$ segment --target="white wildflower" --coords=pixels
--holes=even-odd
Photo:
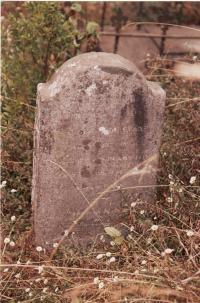
[[[143,210],[141,210],[140,213],[142,215],[146,212]]]
[[[10,238],[6,237],[4,240],[4,244],[6,244],[10,243]]]
[[[158,229],[158,225],[152,225],[151,228],[152,231],[157,231]]]
[[[16,246],[15,245],[15,242],[13,241],[12,241],[8,244],[12,247]]]
[[[183,189],[181,188],[179,188],[178,192],[181,193],[183,192]]]
[[[115,242],[113,241],[111,241],[110,244],[111,246],[115,246]]]
[[[109,260],[109,263],[112,263],[116,261],[116,258],[115,257],[111,257]]]
[[[117,276],[116,275],[113,279],[113,280],[115,283],[119,281],[119,277]]]
[[[1,186],[0,184],[0,188],[2,188],[6,186],[7,182],[8,181],[2,181]]]
[[[36,249],[36,251],[40,252],[44,249],[40,246],[37,246]]]
[[[49,287],[44,287],[46,288],[43,288],[42,292],[45,293],[47,292],[48,288]]]
[[[32,297],[33,296],[32,292],[29,292],[29,297]]]
[[[111,252],[107,252],[106,255],[106,257],[111,257],[112,253],[111,255]]]
[[[43,271],[43,266],[38,266],[37,269],[38,269],[38,273],[41,274]]]
[[[170,254],[175,250],[173,249],[168,248],[164,250],[165,251],[160,254],[163,256],[167,254]]]
[[[9,192],[14,193],[18,191],[15,189],[11,189],[11,191]]]
[[[149,244],[152,242],[152,238],[148,238],[147,241],[148,245]]]
[[[25,291],[26,293],[30,292],[30,288],[26,288]]]
[[[18,278],[16,279],[20,278],[21,274],[22,273],[19,273],[15,275],[15,278]]]
[[[100,282],[98,286],[100,290],[101,289],[104,287],[104,282]]]
[[[9,270],[9,268],[6,268],[2,271],[4,272],[8,272]]]
[[[133,238],[131,234],[128,234],[127,238],[131,240],[133,240]]]
[[[105,242],[105,240],[104,235],[101,235],[100,238],[101,241],[104,242]]]
[[[68,236],[69,235],[69,231],[67,230],[65,230],[64,233],[65,236]]]
[[[187,230],[186,233],[188,237],[190,237],[194,235],[194,232],[191,230]]]
[[[96,256],[96,260],[97,258],[98,260],[103,258],[104,254],[99,254]]]
[[[94,284],[99,284],[100,282],[99,277],[95,277],[93,281]]]
[[[133,208],[135,207],[137,203],[136,202],[132,202],[131,205],[132,209]]]
[[[11,220],[13,223],[16,219],[16,217],[15,216],[11,216]]]
[[[194,184],[196,181],[196,176],[192,176],[190,179],[190,184]]]
[[[173,201],[172,197],[168,197],[167,200],[167,202],[172,203],[170,202],[174,202]]]
[[[45,285],[48,284],[48,279],[45,279],[44,282]]]
[[[175,250],[173,249],[167,248],[166,250],[165,248],[165,252],[166,254],[170,254]]]
[[[56,248],[58,247],[58,243],[53,243],[53,247]]]

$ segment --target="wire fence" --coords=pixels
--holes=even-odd
[[[192,40],[196,41],[199,40],[200,42],[200,30],[198,35],[181,35],[169,34],[169,30],[174,27],[172,26],[174,25],[165,24],[161,24],[155,23],[160,29],[160,33],[158,34],[152,33],[150,32],[140,24],[136,22],[136,26],[137,32],[130,33],[130,32],[124,33],[126,32],[121,32],[122,26],[121,21],[119,16],[119,21],[114,28],[115,30],[114,32],[104,31],[105,27],[106,15],[107,6],[107,2],[103,2],[102,7],[100,22],[100,30],[101,28],[100,35],[103,36],[107,36],[114,37],[114,42],[113,53],[117,53],[119,45],[120,39],[121,37],[132,38],[130,39],[139,38],[146,38],[151,40],[158,50],[160,55],[160,56],[169,55],[184,55],[189,53],[189,51],[185,51],[185,50],[177,52],[169,51],[166,52],[166,42],[168,39],[183,40]],[[192,52],[196,54],[195,50]],[[137,31],[142,31],[140,32]]]

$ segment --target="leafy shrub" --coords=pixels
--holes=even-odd
[[[57,2],[31,2],[24,5],[25,11],[16,14],[18,15],[10,14],[3,30],[3,49],[2,49],[4,61],[3,68],[4,73],[9,81],[6,81],[6,89],[9,93],[13,92],[15,98],[19,95],[23,95],[35,97],[35,88],[38,83],[46,80],[49,76],[61,63],[75,55],[78,50],[80,50],[81,45],[88,37],[86,30],[90,30],[92,24],[94,29],[93,21],[85,25],[86,29],[81,32],[78,30],[76,22],[72,19],[65,16],[61,11]],[[97,30],[92,30],[93,35]]]
[[[82,16],[81,7],[73,4],[70,9],[74,13],[65,14],[61,8],[60,2],[29,2],[17,7],[14,12],[10,13],[3,19],[2,28],[2,90],[3,100],[2,105],[3,119],[2,117],[3,131],[2,135],[4,147],[4,154],[5,168],[3,172],[3,177],[8,181],[10,186],[19,189],[18,196],[20,203],[30,201],[30,187],[31,181],[33,124],[34,122],[35,110],[36,88],[38,83],[46,81],[58,66],[59,66],[65,61],[81,51],[82,44],[86,44],[94,36],[97,42],[96,27],[94,22],[86,22]],[[81,13],[82,23],[81,30],[78,22],[80,11]],[[7,208],[7,212],[12,211]]]

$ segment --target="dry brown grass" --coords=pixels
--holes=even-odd
[[[148,60],[148,80],[160,81],[167,93],[167,99],[163,137],[160,155],[160,166],[158,178],[158,194],[156,203],[152,204],[141,202],[127,210],[129,219],[126,223],[130,230],[129,235],[120,246],[102,243],[102,245],[95,245],[86,251],[80,251],[62,246],[54,252],[54,260],[49,261],[49,255],[44,250],[38,252],[34,244],[34,238],[32,233],[30,215],[30,206],[22,196],[23,180],[15,180],[13,176],[8,174],[7,183],[3,190],[2,218],[4,222],[3,229],[3,238],[9,237],[15,244],[14,246],[2,243],[2,302],[69,302],[73,303],[118,302],[193,303],[199,302],[200,291],[199,276],[199,253],[200,237],[199,230],[200,226],[199,215],[199,130],[198,117],[200,82],[177,78],[173,72],[174,64],[173,60]],[[196,181],[191,184],[190,179],[196,175]],[[9,191],[14,187],[18,190],[15,194]],[[96,258],[98,254],[104,254],[100,260]],[[16,221],[11,221],[12,215],[16,215]],[[111,256],[115,258],[113,263],[109,262]],[[10,137],[10,130],[4,135]],[[158,226],[156,230],[152,230],[152,226]],[[23,173],[25,177],[25,169],[22,165]],[[30,187],[25,189],[30,192]],[[10,164],[6,162],[8,169]]]

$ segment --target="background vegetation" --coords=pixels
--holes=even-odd
[[[111,236],[111,244],[99,247],[94,245],[86,254],[60,248],[54,260],[50,262],[48,254],[41,248],[35,248],[31,225],[31,179],[32,171],[33,131],[35,111],[36,87],[38,83],[45,82],[60,64],[80,52],[99,49],[97,18],[89,19],[89,9],[87,4],[84,11],[78,3],[62,4],[54,2],[30,2],[23,4],[4,3],[3,11],[5,16],[2,22],[2,137],[3,144],[2,193],[2,203],[1,216],[3,223],[2,259],[3,263],[2,270],[2,302],[70,302],[74,303],[89,302],[198,302],[199,298],[199,220],[199,126],[198,119],[200,82],[177,78],[173,72],[173,60],[165,58],[153,59],[147,58],[147,79],[161,83],[167,94],[164,129],[160,157],[160,167],[158,179],[158,195],[155,205],[140,204],[130,208],[129,222],[130,234],[120,245],[113,245]],[[198,23],[198,4],[170,3],[166,14],[166,4],[151,4],[143,8],[142,22],[146,18],[150,21],[191,22]],[[183,59],[198,62],[199,56],[189,55]],[[170,10],[181,13],[170,15]]]

